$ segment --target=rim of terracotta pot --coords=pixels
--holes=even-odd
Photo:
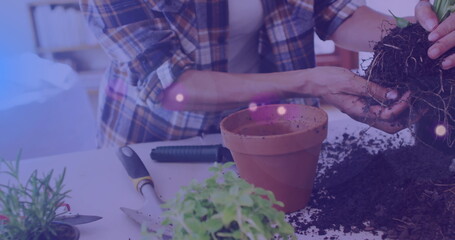
[[[224,143],[230,150],[241,153],[263,155],[271,155],[282,154],[299,151],[322,143],[327,136],[327,129],[328,115],[324,110],[315,107],[299,104],[273,104],[269,105],[265,105],[252,109],[245,109],[231,114],[223,119],[220,124],[221,131]],[[252,135],[243,133],[238,129],[248,126],[273,124],[271,123],[276,120],[284,122],[292,126],[292,131],[282,133],[261,135]]]

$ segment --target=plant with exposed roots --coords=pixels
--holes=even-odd
[[[388,88],[397,89],[400,94],[410,91],[411,95],[410,110],[406,113],[411,117],[403,119],[402,125],[409,125],[414,114],[420,114],[425,111],[428,118],[437,119],[438,123],[445,127],[448,133],[455,132],[455,68],[444,70],[441,67],[441,63],[445,57],[455,53],[455,49],[451,49],[442,56],[436,59],[432,59],[428,57],[427,52],[429,48],[433,43],[428,40],[428,32],[417,23],[413,25],[404,19],[395,17],[397,21],[397,27],[387,30],[385,35],[381,41],[377,42],[374,48],[374,55],[371,63],[365,70],[367,80]],[[434,0],[433,9],[441,22],[448,17],[454,8],[455,0]],[[444,142],[451,147],[455,145],[455,137],[451,137],[451,134],[447,134]]]

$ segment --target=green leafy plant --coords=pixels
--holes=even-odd
[[[407,19],[395,16],[389,9],[389,12],[394,18],[396,22],[397,27],[402,28],[404,28],[410,25],[410,23]]]
[[[455,0],[435,0],[433,4],[433,10],[436,14],[440,22],[444,21],[451,13],[455,11]],[[410,22],[404,18],[399,17],[395,16],[389,9],[390,14],[395,18],[396,23],[398,28],[404,28],[410,25]]]
[[[0,158],[0,167],[5,166],[6,170],[1,169],[0,175],[2,182],[0,185],[0,214],[4,219],[0,221],[0,239],[5,240],[34,240],[55,239],[57,225],[51,223],[57,215],[56,210],[63,202],[68,195],[69,191],[64,190],[64,179],[66,170],[54,180],[52,171],[40,177],[36,169],[23,184],[19,176],[19,158],[15,161],[7,161]],[[6,184],[4,180],[8,180]]]
[[[433,4],[433,9],[436,14],[438,18],[441,22],[445,20],[455,9],[454,4],[455,6],[455,0],[435,0]]]
[[[273,208],[274,204],[281,206],[284,204],[276,200],[272,192],[257,188],[240,178],[232,171],[226,170],[234,164],[229,163],[222,165],[218,164],[210,168],[214,174],[203,183],[193,181],[187,186],[181,188],[176,197],[162,206],[169,209],[164,214],[165,219],[162,225],[171,225],[173,229],[172,235],[173,239],[197,240],[232,239],[261,239],[268,240],[278,236],[284,239],[295,239],[293,227],[285,221],[285,214]],[[149,238],[155,239],[160,237],[152,233]]]

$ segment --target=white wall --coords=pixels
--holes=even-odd
[[[378,11],[389,14],[388,10],[392,11],[395,15],[402,17],[403,16],[413,16],[414,14],[414,8],[417,3],[420,0],[366,0],[368,6]]]

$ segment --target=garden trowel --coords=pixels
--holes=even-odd
[[[164,229],[164,234],[169,235],[172,229],[168,226],[167,228],[161,224],[163,219],[161,215],[164,211],[160,206],[162,203],[155,191],[154,183],[146,168],[141,160],[134,150],[128,146],[125,146],[118,149],[117,154],[133,183],[137,191],[143,196],[145,201],[143,207],[137,210],[121,207],[121,210],[132,219],[142,225],[143,224],[147,227],[149,231],[156,231],[159,229]]]

